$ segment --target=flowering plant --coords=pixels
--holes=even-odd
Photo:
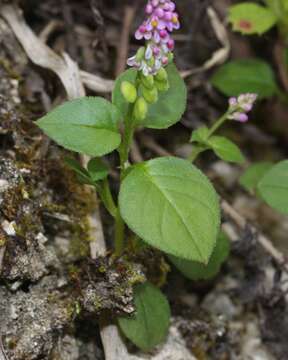
[[[255,94],[246,94],[231,98],[226,113],[215,122],[210,129],[203,127],[194,131],[191,138],[193,149],[189,158],[166,157],[153,159],[132,165],[129,160],[129,153],[135,130],[141,128],[166,129],[180,120],[186,106],[186,87],[173,61],[174,40],[171,31],[179,29],[180,24],[174,1],[168,0],[149,0],[145,11],[146,17],[135,33],[135,39],[146,41],[134,56],[128,60],[129,69],[119,76],[115,84],[111,102],[99,97],[86,97],[64,103],[40,119],[37,123],[48,136],[67,149],[93,157],[85,169],[73,159],[68,162],[78,175],[81,181],[95,187],[104,205],[114,220],[115,226],[114,256],[118,257],[128,252],[127,246],[129,234],[133,234],[132,241],[161,250],[176,267],[186,276],[193,279],[209,278],[217,273],[221,264],[227,256],[229,251],[227,240],[219,231],[220,219],[219,198],[209,179],[193,163],[201,152],[212,149],[217,156],[227,161],[242,162],[244,158],[239,148],[225,137],[215,135],[216,131],[227,121],[233,120],[244,122],[248,120],[247,113],[251,111],[256,98]],[[163,293],[147,279],[146,283],[138,285],[135,289],[135,298],[136,312],[131,318],[119,317],[118,322],[124,334],[141,349],[149,350],[165,338],[169,324],[169,305]],[[118,194],[112,193],[108,178],[109,170],[103,157],[115,150],[119,153],[120,182]]]

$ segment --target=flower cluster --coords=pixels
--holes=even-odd
[[[228,118],[234,120],[242,122],[244,122],[248,121],[248,117],[247,113],[249,113],[252,109],[255,102],[257,98],[257,94],[251,93],[246,93],[248,94],[243,94],[237,97],[233,97],[229,99],[229,110],[230,114]]]
[[[174,41],[171,37],[171,32],[175,29],[179,29],[180,27],[179,18],[177,12],[174,11],[176,7],[174,2],[170,0],[150,0],[146,7],[146,20],[140,25],[135,34],[135,38],[139,40],[143,39],[147,41],[146,46],[142,48],[140,48],[136,55],[129,59],[128,58],[127,64],[141,70],[145,76],[154,75],[158,72],[161,67],[165,67],[173,57]]]

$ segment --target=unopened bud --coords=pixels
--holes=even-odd
[[[136,102],[134,107],[134,111],[133,114],[137,122],[141,122],[146,118],[148,110],[148,106],[147,103],[143,97],[139,97]]]
[[[171,63],[172,63],[174,59],[174,55],[171,51],[169,54],[168,52],[168,62]]]
[[[150,89],[143,87],[142,90],[143,96],[148,103],[152,104],[156,102],[157,102],[158,98],[158,91],[156,87],[154,87],[151,89]]]
[[[141,82],[144,86],[145,87],[149,89],[152,89],[154,86],[154,77],[151,75],[146,76],[142,75],[141,78]]]
[[[134,103],[136,101],[137,97],[137,91],[135,86],[131,83],[127,81],[123,81],[121,84],[121,92],[126,101],[130,103]]]
[[[137,52],[136,55],[136,60],[137,62],[141,62],[144,58],[145,54],[145,47],[140,47]]]
[[[158,72],[155,77],[156,80],[161,82],[162,81],[166,81],[168,79],[168,75],[166,70],[162,67]]]
[[[159,92],[164,92],[168,91],[170,86],[169,85],[169,81],[167,80],[165,81],[155,81],[155,85],[157,88]]]

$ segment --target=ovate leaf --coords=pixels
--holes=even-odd
[[[168,74],[169,86],[169,90],[165,92],[160,93],[158,101],[154,104],[149,107],[147,118],[144,124],[145,127],[156,129],[162,129],[167,128],[172,125],[178,122],[181,118],[186,108],[187,94],[187,88],[176,67],[174,64],[170,64],[166,69]]]
[[[130,317],[124,317],[118,318],[118,323],[125,336],[141,349],[144,351],[148,351],[160,343],[164,341],[168,333],[170,317],[170,308],[167,300],[160,290],[147,281],[146,283],[136,286],[134,294],[135,296],[135,301],[136,313]]]
[[[66,149],[92,156],[101,156],[111,152],[119,146],[121,139],[118,129],[118,123],[120,118],[120,114],[116,107],[103,98],[97,97],[85,97],[67,102],[53,110],[37,121],[37,125],[51,138]]]
[[[206,144],[207,138],[208,140],[209,133],[209,129],[205,126],[203,126],[193,131],[191,138],[191,142],[197,142],[201,144]]]
[[[267,162],[259,162],[250,166],[239,179],[240,184],[247,190],[251,192],[253,192],[255,189],[257,185],[267,171],[270,170],[273,165],[273,163]]]
[[[251,2],[244,2],[230,7],[229,12],[228,20],[232,25],[234,31],[238,31],[244,34],[250,35],[253,34],[257,34],[261,35],[270,29],[275,25],[277,21],[277,17],[271,9]]]
[[[76,160],[75,159],[66,157],[65,160],[65,162],[77,175],[78,180],[82,183],[91,185],[91,179],[89,174],[87,170]]]
[[[228,96],[237,96],[243,93],[256,93],[261,98],[270,97],[276,94],[278,90],[273,70],[268,63],[258,59],[243,59],[232,61],[220,67],[216,72],[212,78],[212,84],[219,90]]]
[[[121,214],[128,225],[138,236],[151,245],[167,253],[182,258],[207,263],[213,250],[218,232],[220,216],[218,197],[209,180],[195,166],[191,165],[188,161],[172,157],[154,159],[134,166],[122,183],[120,190],[119,201]]]
[[[258,184],[257,189],[265,202],[266,202],[273,208],[284,214],[288,214],[288,160],[284,160],[275,165],[267,172],[264,175]]]
[[[245,159],[241,151],[236,144],[235,144],[231,141],[225,137],[219,136],[213,136],[209,139],[208,143],[212,149],[216,154],[218,157],[225,161],[238,163],[242,163],[246,160]]]
[[[164,92],[159,92],[159,96],[158,100],[155,104],[149,105],[149,110],[146,119],[142,125],[149,128],[160,129],[167,128],[176,123],[181,119],[186,107],[187,93],[186,86],[177,69],[174,64],[170,64],[166,68],[168,75],[169,84],[170,86],[168,91]],[[120,90],[122,81],[128,81],[135,84],[136,83],[137,71],[134,69],[129,69],[122,74],[116,81],[115,87],[112,96],[113,105],[115,104],[124,117],[127,112],[128,105],[123,96]]]
[[[207,265],[202,264],[198,262],[180,259],[173,256],[168,257],[178,270],[187,278],[192,280],[209,279],[217,275],[223,262],[228,258],[230,250],[230,242],[226,235],[222,231],[217,238],[216,245],[213,252],[211,257]]]

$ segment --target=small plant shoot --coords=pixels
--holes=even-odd
[[[95,189],[114,226],[113,253],[109,258],[111,262],[125,258],[138,249],[145,248],[162,254],[170,264],[191,281],[207,280],[216,276],[229,255],[230,247],[228,238],[221,230],[221,216],[219,188],[199,166],[198,158],[203,153],[210,152],[210,158],[227,163],[232,167],[248,168],[240,179],[240,191],[249,191],[251,195],[256,194],[274,209],[288,215],[288,159],[277,163],[263,162],[247,167],[245,152],[225,134],[220,131],[227,124],[243,127],[248,120],[257,99],[265,99],[277,96],[284,97],[272,67],[262,59],[249,59],[233,60],[217,69],[212,78],[212,84],[229,98],[223,114],[210,125],[201,126],[193,131],[187,145],[192,151],[185,157],[167,156],[152,158],[147,155],[143,161],[133,162],[130,155],[135,133],[147,128],[151,133],[155,129],[164,131],[180,121],[186,109],[187,87],[174,61],[174,40],[171,33],[180,28],[180,21],[175,2],[171,0],[149,0],[146,6],[143,21],[136,30],[135,38],[142,42],[135,54],[127,60],[128,69],[116,79],[111,101],[98,97],[85,97],[67,102],[57,107],[40,119],[37,124],[48,136],[61,146],[75,153],[66,158],[66,163],[75,173],[81,183],[90,185]],[[129,316],[115,315],[122,334],[143,351],[151,351],[156,346],[165,342],[169,329],[170,319],[170,309],[168,301],[153,279],[146,275],[145,282],[134,287],[135,312]],[[231,7],[228,18],[234,30],[242,34],[258,36],[277,26],[282,35],[288,21],[273,6],[273,0],[261,5],[251,2],[241,3]],[[78,154],[83,154],[91,158],[86,167],[77,160]],[[288,11],[283,1],[283,12]]]

